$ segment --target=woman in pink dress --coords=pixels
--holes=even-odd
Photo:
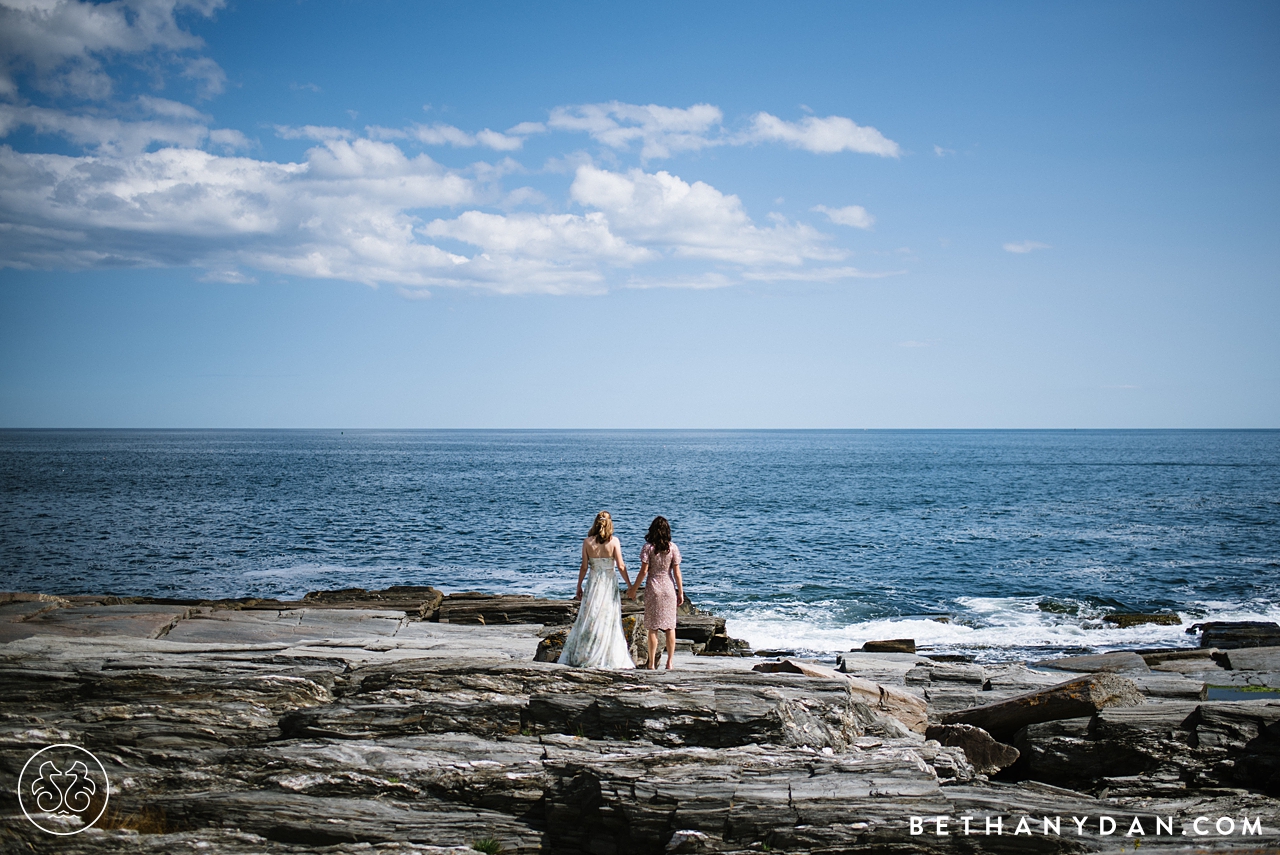
[[[644,605],[644,621],[648,634],[648,659],[646,667],[651,670],[656,667],[658,630],[665,632],[667,656],[666,669],[673,668],[677,606],[684,602],[683,585],[680,569],[680,550],[671,540],[670,525],[664,517],[658,515],[650,525],[641,554],[641,569],[628,593],[633,599],[636,591],[646,578]]]

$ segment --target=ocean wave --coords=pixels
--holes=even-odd
[[[1143,624],[1123,629],[1103,619],[1116,610],[1089,600],[1067,600],[1044,597],[968,597],[957,599],[955,611],[947,616],[904,616],[849,622],[839,621],[831,611],[813,610],[801,617],[792,607],[752,607],[726,611],[729,635],[747,640],[755,649],[782,649],[824,655],[858,649],[866,641],[908,638],[914,639],[918,649],[972,655],[979,659],[1035,657],[1061,653],[1107,652],[1111,650],[1197,646],[1199,637],[1186,631],[1194,622],[1251,620],[1280,622],[1280,604],[1264,601],[1245,603],[1213,601],[1197,602],[1178,614],[1182,625]]]

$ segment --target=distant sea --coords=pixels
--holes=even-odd
[[[1102,619],[1111,612],[1173,612],[1186,624],[1211,619],[1280,619],[1280,431],[114,431],[0,431],[0,589],[174,597],[295,597],[319,589],[429,583],[447,592],[474,590],[566,597],[573,593],[580,542],[598,509],[612,511],[627,560],[636,565],[646,526],[655,514],[667,515],[683,557],[687,591],[696,604],[729,618],[729,633],[756,646],[826,653],[850,649],[869,639],[910,637],[935,649],[990,659],[1196,643],[1180,626],[1111,627]]]

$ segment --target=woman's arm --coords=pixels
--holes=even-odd
[[[583,581],[588,570],[588,566],[587,544],[585,538],[582,547],[580,570],[577,582],[576,592],[574,598],[576,600],[580,600],[583,595]]]
[[[684,603],[684,599],[682,575],[680,570],[680,566],[678,563],[673,566],[672,571],[676,583],[677,593],[677,606]]]
[[[613,556],[616,564],[628,589],[632,586],[628,575],[619,540],[615,537],[612,542],[613,550]]]
[[[637,592],[641,584],[648,574],[649,566],[648,561],[642,560],[641,567],[633,585],[628,588],[628,596],[634,600]]]

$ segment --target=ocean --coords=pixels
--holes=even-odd
[[[0,589],[173,597],[298,597],[310,590],[428,583],[447,592],[472,590],[572,596],[581,541],[598,509],[612,512],[627,560],[634,565],[653,515],[667,516],[682,554],[686,590],[695,604],[728,618],[730,634],[759,647],[828,654],[877,638],[912,638],[933,650],[996,660],[1126,648],[1194,645],[1185,626],[1204,620],[1280,620],[1280,431],[56,431],[0,430]],[[1111,612],[1176,612],[1184,625],[1116,628],[1103,620]]]

